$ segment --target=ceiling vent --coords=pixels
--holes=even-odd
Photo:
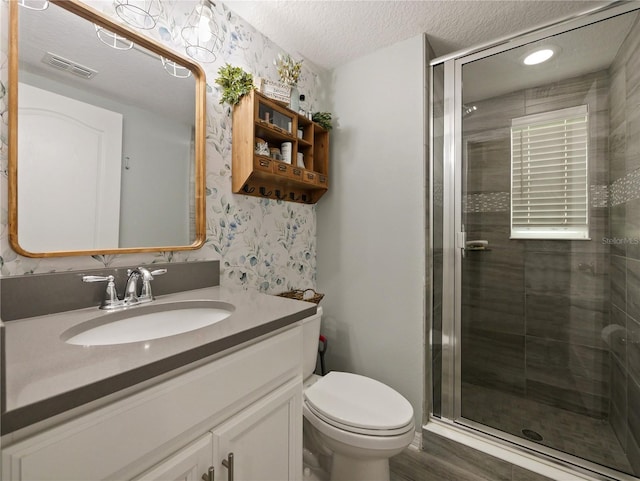
[[[90,68],[77,63],[52,53],[48,52],[42,57],[42,62],[58,69],[63,70],[85,79],[92,79],[98,72]]]

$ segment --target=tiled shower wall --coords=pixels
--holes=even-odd
[[[462,381],[510,393],[594,417],[606,418],[609,412],[610,372],[609,350],[600,333],[609,325],[609,247],[602,239],[608,237],[609,215],[606,196],[609,179],[608,145],[609,129],[609,76],[606,70],[474,103],[478,109],[463,120],[463,146],[467,160],[467,189],[464,206],[467,240],[481,239],[489,242],[489,251],[467,251],[463,266],[462,346]],[[587,104],[590,112],[590,145],[591,241],[540,240],[509,240],[510,144],[511,118],[575,106]],[[462,412],[473,399],[465,400],[463,387]]]
[[[611,166],[610,170],[611,264],[611,330],[610,340],[612,370],[611,409],[610,421],[618,438],[635,470],[640,470],[640,384],[640,107],[640,31],[637,21],[610,68],[611,85],[610,98],[610,125],[611,131],[610,148]]]

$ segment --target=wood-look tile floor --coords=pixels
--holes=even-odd
[[[463,388],[469,402],[462,407],[465,417],[524,439],[521,429],[532,429],[544,437],[541,444],[623,472],[632,473],[632,469],[609,423],[605,420],[600,420],[493,390],[465,384]],[[449,457],[442,449],[433,453],[421,451],[411,446],[390,460],[391,481],[549,481],[547,478],[515,466],[508,472],[487,474],[487,469],[475,469],[468,467],[476,463],[483,464],[483,456],[469,460],[466,467],[456,455],[466,458],[469,453],[462,448]],[[486,461],[490,467],[492,462]],[[497,461],[498,466],[503,462]]]
[[[608,420],[597,419],[498,391],[468,384],[463,385],[463,399],[467,399],[462,406],[462,414],[464,418],[495,428],[521,438],[528,439],[522,434],[522,429],[530,429],[540,434],[544,438],[539,444],[624,472],[631,473],[632,469],[622,448]]]

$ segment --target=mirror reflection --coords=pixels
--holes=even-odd
[[[38,11],[12,6],[18,17],[18,102],[15,215],[12,242],[26,255],[42,253],[50,255],[129,250],[162,250],[197,247],[203,238],[197,215],[197,182],[203,182],[197,158],[203,156],[203,128],[196,127],[199,82],[204,82],[202,71],[188,61],[175,63],[176,55],[170,51],[164,57],[160,44],[151,49],[140,46],[139,36],[104,21],[92,9],[83,17],[51,2],[46,10]]]

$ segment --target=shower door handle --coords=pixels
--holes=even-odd
[[[461,253],[462,257],[465,257],[466,241],[466,232],[462,231],[463,232],[456,232],[455,239],[455,246],[456,248],[461,249]]]

